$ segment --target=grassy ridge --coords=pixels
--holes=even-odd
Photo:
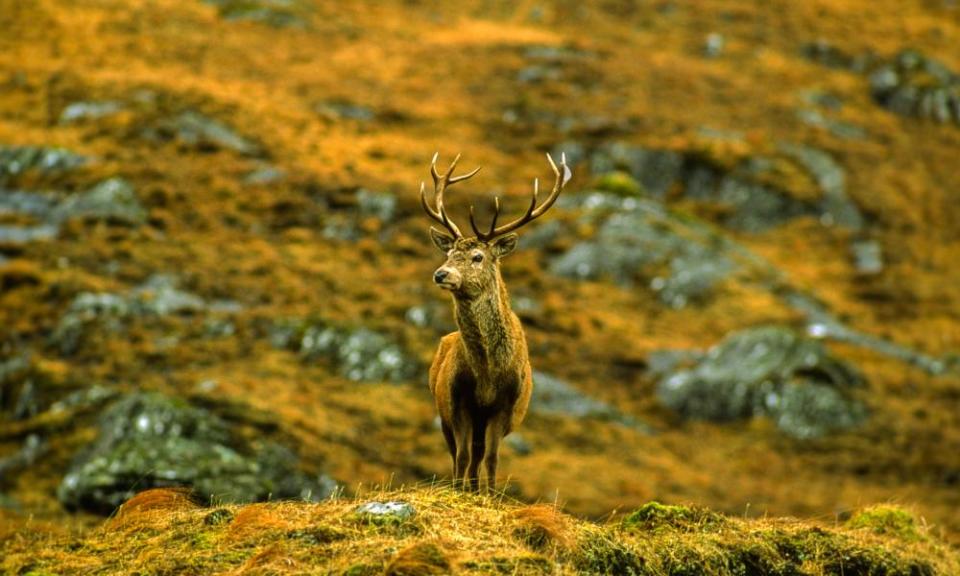
[[[112,519],[77,536],[42,523],[18,532],[0,533],[1,571],[12,574],[271,574],[416,575],[457,573],[470,574],[808,575],[946,575],[960,573],[960,555],[935,537],[908,512],[891,506],[866,509],[843,522],[828,525],[789,519],[748,520],[724,516],[705,509],[651,503],[603,526],[570,517],[549,504],[523,505],[492,497],[465,494],[442,487],[426,487],[368,494],[316,504],[292,502],[206,507],[197,506],[184,491],[152,489],[129,500]],[[417,511],[412,517],[363,515],[357,511],[360,504],[375,501],[403,501]]]

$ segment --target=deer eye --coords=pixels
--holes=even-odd
[[[484,258],[482,253],[475,253],[472,257],[472,261],[475,263],[479,263],[483,261],[483,257]]]

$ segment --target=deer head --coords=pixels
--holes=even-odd
[[[559,169],[548,153],[547,158],[555,174],[555,184],[547,199],[538,205],[539,181],[535,178],[531,202],[525,214],[516,220],[497,226],[500,210],[499,198],[495,198],[493,219],[487,232],[481,231],[476,224],[473,206],[470,206],[470,223],[476,237],[465,237],[446,212],[442,195],[449,186],[470,178],[478,172],[480,168],[459,176],[452,176],[459,158],[458,154],[444,174],[439,173],[436,167],[438,155],[434,154],[431,165],[431,173],[434,183],[434,209],[429,205],[426,198],[425,184],[421,183],[421,205],[431,218],[442,224],[446,232],[430,227],[430,233],[434,244],[447,256],[447,260],[434,274],[434,282],[441,288],[466,297],[476,297],[491,289],[496,283],[499,272],[499,260],[513,251],[517,244],[518,236],[514,231],[544,214],[553,204],[572,175],[566,163],[565,155],[562,155]]]

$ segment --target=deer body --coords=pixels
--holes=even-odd
[[[533,387],[532,372],[522,325],[510,307],[508,294],[499,270],[499,261],[516,247],[517,237],[512,231],[542,214],[551,205],[570,176],[564,160],[562,174],[554,164],[557,182],[551,195],[540,207],[536,206],[538,186],[535,182],[533,201],[525,216],[498,229],[499,200],[489,233],[480,232],[475,225],[472,207],[470,222],[478,236],[466,239],[446,214],[443,204],[443,192],[450,184],[472,177],[478,170],[463,176],[452,177],[456,159],[444,175],[436,172],[436,155],[431,168],[435,184],[436,211],[427,206],[423,185],[421,189],[422,205],[429,215],[445,226],[452,236],[431,227],[431,235],[436,246],[447,255],[447,261],[434,274],[434,283],[452,293],[456,320],[459,330],[443,337],[429,372],[429,387],[435,399],[443,433],[453,462],[453,477],[473,489],[479,488],[479,466],[484,465],[489,489],[495,486],[500,440],[521,424],[526,413]]]

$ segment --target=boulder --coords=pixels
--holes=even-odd
[[[137,492],[153,487],[189,486],[201,497],[218,502],[249,502],[276,498],[325,497],[327,489],[318,481],[307,476],[297,468],[297,458],[289,449],[268,440],[252,444],[240,440],[225,421],[209,411],[192,406],[184,401],[153,393],[132,393],[116,401],[100,416],[98,438],[76,457],[58,489],[58,497],[64,506],[72,510],[81,509],[97,513],[109,513]]]
[[[671,213],[657,201],[599,193],[572,195],[565,198],[562,205],[569,208],[578,208],[582,211],[581,224],[597,230],[592,237],[574,244],[550,262],[550,272],[561,276],[584,280],[606,278],[624,286],[646,285],[656,292],[663,302],[676,308],[708,299],[712,291],[736,269],[734,262],[724,254],[723,244],[701,230],[694,230],[689,223]],[[564,235],[563,226],[558,224],[553,230],[556,235]],[[546,243],[549,238],[535,237],[530,241]],[[541,235],[547,232],[545,227],[539,231]]]
[[[301,28],[306,26],[305,16],[308,11],[309,4],[302,0],[204,0],[204,2],[217,7],[220,17],[228,21],[245,21],[256,22],[279,28]]]
[[[819,437],[833,431],[851,428],[861,423],[866,418],[866,408],[852,394],[853,389],[864,385],[863,377],[846,363],[830,354],[821,342],[801,335],[790,329],[778,326],[767,326],[734,333],[712,348],[694,366],[665,373],[657,387],[657,394],[661,402],[686,418],[726,422],[761,416],[769,417],[785,434],[802,439]]]
[[[27,146],[0,146],[0,186],[4,186],[12,179],[24,173],[31,172],[37,172],[45,176],[61,174],[88,164],[92,159],[62,148]]]
[[[313,361],[321,358],[334,364],[340,374],[353,381],[388,381],[399,382],[411,380],[421,372],[421,366],[404,348],[387,336],[365,327],[349,328],[323,324],[308,326],[304,331],[299,343],[299,352],[306,361]]]
[[[57,205],[52,214],[54,221],[58,222],[74,218],[103,220],[115,223],[131,225],[138,225],[144,223],[147,216],[147,212],[139,201],[132,185],[124,179],[114,177],[101,182],[89,190],[70,196]]]
[[[534,370],[533,377],[534,384],[530,407],[531,412],[546,415],[557,415],[580,419],[594,419],[617,422],[626,426],[648,431],[647,426],[641,423],[634,418],[621,412],[615,408],[580,391],[572,385],[551,375]]]
[[[953,72],[940,62],[913,50],[904,50],[892,59],[873,70],[869,77],[870,94],[877,103],[899,115],[915,117],[960,126],[960,75]]]

